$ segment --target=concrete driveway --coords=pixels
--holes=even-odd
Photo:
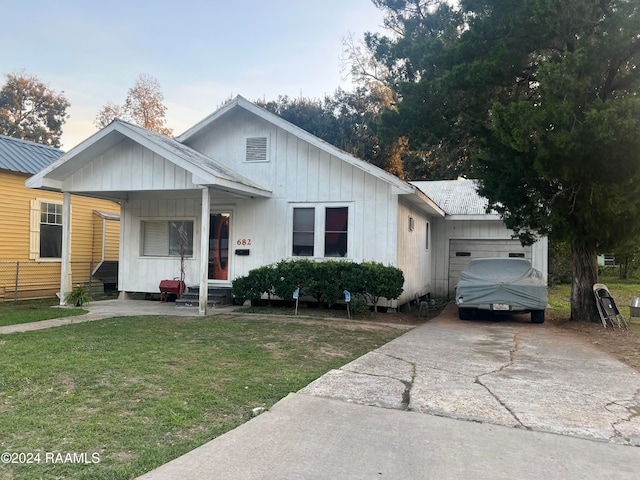
[[[640,373],[568,333],[552,326],[528,323],[528,314],[496,320],[460,321],[455,306],[448,306],[441,316],[341,368],[330,372],[303,389],[301,393],[368,405],[406,410],[455,418],[586,438],[615,443],[640,446]]]
[[[337,370],[329,372],[297,393],[292,393],[269,410],[236,429],[141,477],[146,480],[180,478],[322,479],[421,478],[448,479],[640,479],[640,374],[582,341],[550,325],[534,325],[521,320],[463,322],[457,319],[457,309],[450,305],[442,315]]]

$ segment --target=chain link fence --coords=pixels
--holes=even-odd
[[[54,297],[60,290],[61,263],[56,262],[13,261],[15,262],[0,262],[0,301],[14,301],[26,299],[33,299]],[[92,272],[96,265],[93,261],[72,261],[71,266],[71,286],[80,284],[90,289],[102,287],[102,283],[92,278]]]

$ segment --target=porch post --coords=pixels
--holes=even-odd
[[[62,219],[62,234],[61,257],[60,299],[60,305],[66,305],[65,297],[71,290],[71,267],[70,263],[71,259],[70,250],[71,252],[71,238],[70,234],[71,228],[71,194],[65,191],[63,194]]]
[[[202,190],[201,232],[200,239],[200,275],[199,298],[199,315],[206,315],[207,311],[208,297],[208,274],[209,252],[210,215],[210,195],[209,188],[205,186]]]

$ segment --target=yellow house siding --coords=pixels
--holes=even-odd
[[[103,218],[95,214],[93,216],[93,231],[92,236],[93,240],[92,249],[92,260],[94,264],[98,262],[102,259],[103,233],[102,234],[104,220]]]
[[[60,280],[60,259],[38,259],[39,239],[34,233],[35,227],[39,232],[39,202],[62,203],[64,197],[60,193],[29,189],[24,186],[24,182],[30,175],[0,170],[0,301],[53,295],[59,290]],[[72,282],[77,283],[88,282],[93,258],[94,240],[94,210],[118,214],[121,208],[117,203],[73,195],[71,199],[71,240]],[[113,261],[118,259],[119,221],[108,221],[107,242],[107,251],[116,253]],[[16,294],[16,262],[20,262],[18,270],[18,294]],[[102,233],[98,236],[101,242]]]
[[[108,220],[106,223],[106,239],[105,260],[118,260],[119,258],[120,225],[119,221]]]
[[[0,261],[29,260],[29,252],[30,200],[34,199],[37,193],[46,193],[27,189],[23,184],[29,175],[0,171]]]

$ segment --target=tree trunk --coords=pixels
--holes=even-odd
[[[600,322],[599,314],[597,309],[593,292],[593,285],[598,282],[598,272],[596,242],[593,240],[587,240],[581,244],[572,246],[572,263],[573,275],[571,295],[571,321],[578,321]]]

